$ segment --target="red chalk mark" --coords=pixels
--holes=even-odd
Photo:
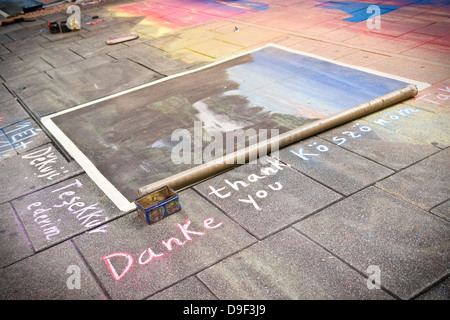
[[[192,26],[205,23],[214,20],[221,19],[225,19],[235,15],[249,15],[259,10],[265,10],[267,6],[263,3],[253,2],[238,3],[225,1],[217,1],[214,3],[199,1],[188,1],[166,0],[154,3],[149,2],[120,7],[113,9],[118,13],[130,17],[145,17],[145,21],[159,26],[173,29],[183,27]]]
[[[160,253],[162,254],[155,254],[151,248],[147,248],[147,250],[142,253],[139,257],[139,263],[142,265],[144,265],[150,262],[154,259],[160,258],[165,256],[167,254]],[[149,257],[147,260],[143,261],[142,260],[143,256],[147,253],[148,253]]]
[[[89,25],[95,25],[101,23],[105,21],[105,19],[100,19],[102,20],[92,21],[85,24]]]
[[[214,226],[210,226],[210,224],[214,223],[214,218],[210,218],[205,220],[204,221],[204,228],[209,229],[215,229],[219,227],[223,224],[222,222]]]
[[[188,241],[195,240],[189,235],[197,235],[202,236],[206,234],[203,232],[188,230],[191,223],[190,219],[186,219],[184,225],[175,224],[182,233],[187,241],[182,241],[174,237],[168,239],[162,242],[169,252],[156,254],[151,248],[148,248],[139,255],[138,261],[140,265],[145,265],[158,258],[162,258],[173,251],[173,243],[179,246],[183,246]],[[104,261],[107,267],[115,281],[122,279],[127,272],[129,272],[134,264],[134,260],[131,254],[126,252],[118,252],[99,258]],[[119,274],[113,265],[111,261],[112,258],[124,258],[127,260],[127,264]],[[203,227],[206,229],[216,229],[224,224],[221,222],[215,225],[211,225],[215,222],[213,217],[203,220]],[[144,260],[147,255],[149,257]]]
[[[186,239],[191,241],[193,239],[188,235],[190,234],[201,235],[205,235],[205,233],[203,232],[199,232],[187,230],[191,222],[190,219],[186,219],[185,223],[182,227],[181,225],[177,223],[176,225],[180,230],[182,232]]]
[[[0,122],[4,121],[5,118],[3,116],[1,117],[0,118]]]
[[[117,252],[119,253],[114,253],[104,257],[100,260],[104,260],[111,274],[116,281],[120,280],[126,273],[130,270],[134,263],[134,260],[130,254],[125,252]],[[117,272],[111,263],[110,258],[114,258],[112,257],[124,257],[128,259],[128,262],[126,266],[120,275],[117,274]]]

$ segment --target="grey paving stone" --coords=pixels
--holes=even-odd
[[[18,152],[16,153],[22,154],[27,151],[45,144],[50,143],[50,140],[47,136],[42,130],[34,121],[30,119],[26,119],[9,126],[2,129],[1,130],[5,135],[13,148]]]
[[[349,197],[311,217],[293,226],[307,236],[332,252],[363,273],[372,274],[368,270],[368,266],[378,266],[380,271],[380,285],[404,300],[414,296],[449,273],[450,243],[450,223],[374,187],[369,187]]]
[[[24,232],[20,226],[13,213],[9,203],[0,205],[0,268],[2,268],[28,256],[33,254],[33,251],[28,241]]]
[[[35,36],[28,38],[24,39],[16,40],[3,44],[3,46],[4,46],[13,53],[17,55],[24,54],[28,54],[41,51],[44,49],[39,45],[47,42],[50,41],[41,35],[35,35]]]
[[[433,113],[429,111],[422,108],[410,105],[402,104],[397,104],[390,107],[368,115],[362,118],[363,119],[370,123],[371,127],[381,126],[382,127],[389,130],[396,131],[401,128],[408,125],[413,124],[421,120],[421,119],[433,116]]]
[[[426,210],[428,210],[448,199],[450,194],[450,149],[446,149],[435,154],[391,176],[386,179],[381,181],[376,184],[380,188],[398,196]]]
[[[9,42],[14,41],[6,34],[0,34],[0,44],[8,43]],[[2,48],[4,48],[3,45]]]
[[[84,60],[82,57],[68,49],[64,48],[54,48],[52,49],[48,49],[35,53],[25,56],[26,59],[33,59],[36,61],[42,60],[54,68],[55,68],[69,64],[71,64],[75,62]]]
[[[161,78],[161,75],[154,72],[129,60],[120,60],[93,66],[87,69],[83,69],[67,74],[60,73],[53,79],[41,73],[23,79],[23,78],[7,82],[8,88],[16,91],[19,96],[29,108],[39,116],[43,116],[75,106],[80,104],[134,87]]]
[[[7,48],[0,44],[0,61],[9,60],[7,59],[12,58],[13,55]]]
[[[372,290],[367,288],[367,279],[291,228],[288,228],[201,272],[198,276],[218,298],[230,300],[237,299],[263,300],[282,299],[305,300],[344,299],[391,299],[392,297],[382,290]]]
[[[265,157],[263,161],[271,161],[272,163],[247,164],[208,180],[193,187],[218,206],[242,226],[261,239],[314,212],[339,199],[340,195],[287,166],[273,158]]]
[[[9,81],[5,84],[9,89],[15,92],[32,111],[39,116],[44,116],[82,103],[83,99],[77,91],[67,87],[61,83],[56,79],[52,79],[44,73],[40,73]]]
[[[176,284],[171,287],[160,292],[149,298],[149,300],[217,300],[217,298],[210,292],[208,288],[203,285],[195,276],[192,276]]]
[[[2,187],[2,192],[0,192],[0,203],[22,196],[50,185],[54,184],[74,175],[81,173],[82,171],[78,164],[73,161],[68,163],[58,151],[51,144],[47,144],[24,154],[13,157],[0,161],[0,184]]]
[[[0,62],[0,76],[7,81],[26,76],[41,72],[52,68],[52,66],[42,60],[30,59],[26,61],[14,61]]]
[[[0,87],[0,100],[1,106],[0,110],[4,111],[3,110],[3,102],[9,101],[14,98],[12,94],[8,92],[7,88],[1,82]],[[0,127],[2,126],[1,124]]]
[[[171,58],[167,53],[143,43],[132,46],[109,53],[109,55],[117,59],[128,58],[162,74],[167,75],[171,75],[185,71],[189,67],[191,68],[199,64],[189,64],[177,59]]]
[[[351,194],[393,173],[393,171],[385,167],[317,137],[313,137],[305,140],[282,149],[279,153],[280,159],[305,174],[317,180],[336,191],[346,195]]]
[[[442,204],[432,209],[431,212],[449,221],[450,221],[450,199]]]
[[[450,278],[447,278],[447,279],[440,283],[415,299],[419,300],[450,300]]]
[[[4,34],[18,30],[26,28],[24,26],[18,23],[16,23],[12,24],[3,26],[3,24],[0,29],[0,34]]]
[[[1,129],[0,132],[0,160],[2,160],[16,156],[18,154],[11,143],[10,142],[7,137]]]
[[[20,23],[18,23],[26,28],[29,28],[39,26],[43,26],[41,27],[47,28],[47,21],[43,19],[39,18],[31,18],[33,19],[28,19]]]
[[[24,39],[43,34],[49,33],[49,30],[44,25],[38,24],[39,25],[31,26],[26,26],[26,28],[10,32],[6,34],[14,40],[20,40]]]
[[[106,44],[106,41],[109,39],[110,33],[91,37],[86,39],[78,40],[75,45],[70,48],[79,55],[85,58],[93,57],[94,56],[104,54],[118,50],[124,48],[128,48],[124,44],[120,43],[119,44],[111,45]]]
[[[107,39],[130,34],[134,34],[134,29],[138,23],[142,20],[142,17],[130,18],[115,17],[106,12],[102,13],[100,11],[97,15],[99,16],[99,19],[105,19],[105,21],[99,24],[93,25],[84,25],[83,29],[87,30],[88,32],[83,33],[82,36],[87,39],[91,38],[95,42],[100,42],[104,44]],[[87,44],[91,42],[86,42]],[[110,47],[117,46],[115,45]]]
[[[76,177],[68,179],[62,182],[26,196],[20,198],[12,202],[12,204],[21,220],[26,231],[36,251],[42,250],[56,243],[61,242],[77,234],[87,231],[101,233],[107,233],[109,226],[104,223],[122,214],[123,214],[104,194],[91,180],[85,173]]]
[[[68,241],[23,260],[0,271],[0,299],[5,300],[96,300],[105,299],[105,296],[86,266],[70,242]],[[79,289],[72,286],[71,289],[67,286],[77,284],[73,277],[77,276],[77,270],[79,270],[80,279],[79,284]]]
[[[86,59],[53,69],[45,72],[53,78],[58,78],[70,75],[81,71],[86,70],[97,67],[101,65],[111,63],[115,59],[107,55],[98,55],[91,58]]]
[[[48,32],[41,35],[52,42],[55,42],[63,40],[74,41],[75,41],[82,37],[83,34],[87,34],[89,33],[86,29],[82,27],[82,28],[83,29],[65,33],[57,33],[53,34]]]
[[[416,140],[431,144],[440,148],[447,148],[450,144],[450,130],[448,124],[450,117],[450,112],[445,112],[445,109],[438,113],[431,112],[421,108],[413,106],[400,104],[365,117],[363,118],[373,125],[381,126],[386,129],[394,131],[400,134]]]
[[[152,71],[129,60],[121,60],[103,64],[98,66],[69,75],[60,76],[56,79],[61,85],[69,90],[74,90],[87,101],[95,99],[118,92],[146,83],[159,79],[160,75]]]
[[[450,122],[450,109],[447,108],[448,112],[441,112],[428,118],[422,120],[414,124],[400,128],[398,132],[409,137],[429,143],[436,146],[440,148],[446,148],[450,146],[450,126],[448,125]]]
[[[182,210],[151,225],[147,225],[137,214],[133,212],[110,223],[107,234],[84,234],[75,238],[76,245],[100,281],[102,285],[113,299],[142,299],[150,296],[161,290],[170,286],[189,276],[194,274],[255,242],[255,239],[191,189],[180,193],[180,201]],[[166,242],[167,246],[162,243]]]
[[[394,170],[398,170],[406,167],[440,150],[432,145],[416,140],[378,126],[374,126],[363,120],[357,120],[318,135],[320,137],[347,149]]]

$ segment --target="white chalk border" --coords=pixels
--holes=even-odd
[[[132,92],[175,78],[206,69],[225,62],[251,53],[267,47],[272,47],[301,55],[310,57],[338,65],[376,75],[416,85],[419,91],[431,86],[430,84],[409,79],[361,67],[355,66],[316,55],[300,51],[275,44],[270,43],[264,46],[236,55],[227,58],[198,68],[170,76],[110,95],[46,116],[41,118],[41,122],[46,128],[83,169],[86,173],[122,212],[129,212],[136,209],[136,205],[125,198],[122,194],[95,166],[65,133],[53,122],[52,118],[101,102]]]

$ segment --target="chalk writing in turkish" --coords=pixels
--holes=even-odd
[[[42,229],[45,236],[48,241],[52,240],[52,237],[60,233],[59,227],[53,223],[50,216],[53,211],[60,209],[66,209],[67,213],[78,221],[80,225],[86,228],[93,228],[109,220],[108,217],[102,214],[104,210],[100,208],[98,203],[87,205],[76,192],[79,189],[83,187],[83,185],[77,178],[74,183],[69,183],[64,186],[54,190],[50,193],[57,195],[56,204],[51,204],[43,205],[42,202],[35,202],[27,206],[28,210],[32,211],[34,222]],[[93,232],[108,232],[105,228],[109,225],[104,225],[91,231]]]

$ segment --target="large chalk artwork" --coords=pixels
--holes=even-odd
[[[50,115],[42,119],[45,126],[80,165],[121,210],[128,211],[135,209],[133,201],[138,197],[137,190],[141,187],[180,173],[222,156],[231,151],[227,146],[226,135],[254,132],[259,139],[253,140],[247,135],[245,140],[233,139],[232,149],[245,147],[255,141],[259,142],[276,134],[282,134],[320,119],[324,119],[365,102],[413,84],[421,88],[425,85],[414,81],[355,67],[270,44],[259,49],[184,73],[168,77],[116,94]]]

